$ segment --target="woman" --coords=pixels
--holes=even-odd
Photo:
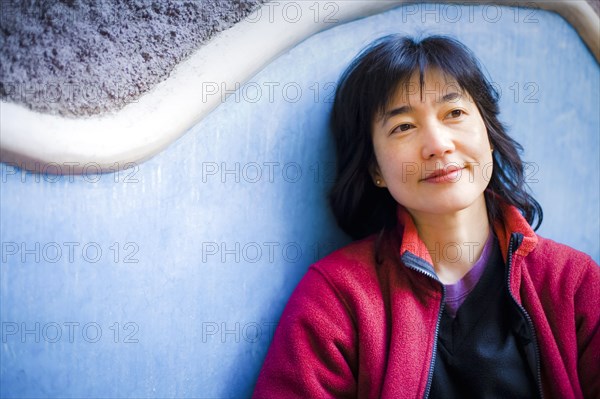
[[[375,41],[352,62],[341,78],[335,97],[331,124],[337,147],[338,174],[330,198],[338,224],[357,241],[312,265],[290,299],[280,321],[255,389],[255,398],[321,397],[460,398],[600,397],[600,269],[588,255],[534,234],[542,219],[542,208],[526,190],[519,144],[509,137],[499,120],[498,97],[470,51],[456,40],[436,35],[419,41],[394,35]]]

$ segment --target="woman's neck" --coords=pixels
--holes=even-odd
[[[434,267],[439,279],[445,284],[453,284],[462,278],[472,267],[479,258],[490,233],[490,229],[485,202],[482,196],[480,201],[463,210],[450,214],[424,214],[410,212],[421,239],[427,247],[433,262]]]

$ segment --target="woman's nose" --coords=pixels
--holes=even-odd
[[[422,137],[423,141],[422,146],[422,155],[424,159],[430,159],[434,157],[442,157],[445,155],[454,151],[455,147],[450,131],[448,131],[447,127],[440,123],[434,122],[423,126],[422,133]]]

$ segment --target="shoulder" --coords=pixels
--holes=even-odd
[[[361,240],[353,242],[335,251],[311,265],[309,270],[315,271],[335,285],[344,284],[350,284],[355,280],[362,280],[372,278],[376,273],[376,256],[375,252],[376,240],[376,236],[370,236]]]
[[[288,302],[282,318],[284,322],[296,323],[300,319],[300,324],[307,326],[326,322],[331,325],[344,326],[351,324],[358,309],[377,301],[378,295],[371,295],[378,290],[375,256],[375,245],[376,237],[369,237],[362,240],[353,242],[335,251],[311,265],[295,289]]]
[[[567,267],[576,269],[576,270],[592,268],[598,268],[598,266],[589,255],[581,251],[575,249],[569,246],[541,236],[537,235],[538,239],[537,245],[528,257],[537,264],[541,264],[550,265],[555,268]]]
[[[538,256],[553,257],[554,262],[565,263],[578,263],[594,265],[598,266],[589,255],[581,251],[575,249],[567,245],[555,241],[538,235],[538,242],[535,251]]]
[[[336,273],[340,271],[348,271],[348,268],[369,268],[375,264],[375,254],[376,236],[370,236],[361,240],[355,241],[335,251],[311,265],[310,267],[328,274],[332,273]]]
[[[524,263],[527,270],[534,280],[543,281],[551,285],[560,284],[563,289],[569,286],[575,288],[581,284],[583,280],[588,279],[588,283],[597,284],[600,280],[600,268],[596,262],[588,255],[567,245],[559,243],[555,241],[538,235],[538,241],[535,247],[524,259]]]
[[[304,283],[316,284],[320,285],[323,291],[333,291],[337,297],[346,302],[350,307],[365,306],[379,304],[382,299],[382,289],[381,284],[391,278],[391,272],[400,256],[394,256],[398,249],[391,239],[394,234],[384,234],[380,239],[376,234],[361,240],[353,242],[337,250],[311,265],[303,280]],[[377,255],[385,260],[382,265],[377,263]]]

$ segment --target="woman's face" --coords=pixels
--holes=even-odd
[[[475,205],[480,206],[485,204],[483,193],[490,180],[493,166],[491,150],[486,127],[476,105],[466,91],[462,93],[456,81],[435,70],[429,70],[425,72],[423,92],[419,90],[419,74],[413,75],[408,86],[400,88],[382,115],[376,116],[372,126],[372,138],[377,164],[370,171],[374,181],[380,180],[379,187],[386,187],[397,202],[405,207],[414,217],[423,214],[451,214]]]

